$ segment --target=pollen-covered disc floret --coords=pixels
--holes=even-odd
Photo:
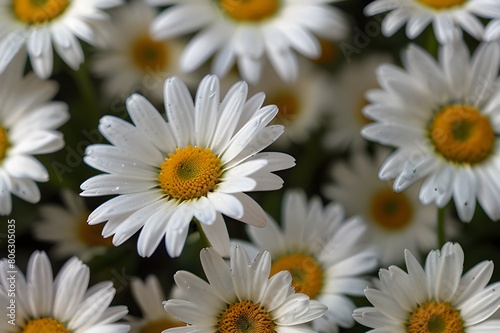
[[[183,201],[183,200],[196,199],[206,196],[209,192],[214,191],[222,175],[222,167],[220,159],[211,152],[209,148],[202,149],[188,145],[186,148],[177,148],[175,153],[170,153],[163,163],[161,164],[159,176],[160,187],[164,190],[165,194],[172,198]]]
[[[360,219],[354,218],[344,222],[344,210],[339,204],[331,203],[323,207],[318,196],[308,201],[303,191],[289,189],[285,194],[282,205],[282,229],[270,216],[267,226],[263,228],[246,228],[254,247],[251,252],[256,253],[260,248],[268,251],[272,254],[271,276],[275,276],[284,271],[290,272],[292,286],[296,292],[304,293],[311,298],[319,301],[328,306],[326,315],[313,321],[312,326],[316,332],[330,332],[340,327],[351,327],[354,323],[351,314],[355,306],[348,296],[360,296],[369,282],[360,276],[374,269],[377,264],[376,253],[359,242],[365,234],[365,228]],[[338,312],[339,307],[346,311]]]
[[[408,321],[407,328],[407,333],[423,333],[427,332],[432,333],[460,333],[464,332],[463,320],[461,317],[460,312],[447,302],[439,302],[431,301],[418,306],[411,314]]]
[[[195,32],[195,36],[189,40],[180,58],[181,69],[186,72],[193,72],[209,59],[212,59],[212,72],[222,77],[228,74],[235,63],[241,78],[253,84],[258,83],[268,61],[282,80],[289,83],[298,79],[300,64],[296,52],[307,58],[316,59],[321,55],[321,46],[318,37],[325,38],[331,41],[340,41],[348,35],[348,24],[342,12],[330,4],[331,0],[322,0],[318,1],[302,0],[287,1],[279,0],[155,0],[155,5],[170,5],[154,19],[151,25],[151,31],[156,40],[164,40],[174,37],[178,37]]]
[[[462,275],[463,270],[464,254],[459,244],[446,243],[441,250],[436,250],[429,252],[424,269],[410,252],[405,250],[406,272],[396,266],[391,266],[387,269],[381,269],[379,273],[380,281],[378,289],[366,288],[365,295],[375,307],[364,307],[356,309],[353,314],[355,321],[376,331],[393,332],[420,333],[458,333],[469,332],[496,331],[500,329],[500,321],[489,318],[500,308],[500,283],[487,285],[493,272],[493,263],[489,261],[481,262]]]
[[[429,129],[430,134],[430,138],[435,147],[437,152],[450,162],[472,165],[482,162],[491,155],[494,150],[495,136],[494,130],[488,117],[480,113],[478,109],[474,107],[466,105],[451,105],[445,107],[434,116]]]
[[[248,0],[244,1],[224,0],[218,0],[219,4],[225,14],[235,20],[242,21],[257,22],[274,16],[281,6],[281,0]]]
[[[92,145],[88,147],[84,159],[87,164],[106,173],[89,179],[81,185],[83,196],[119,195],[96,209],[89,217],[89,224],[110,223],[102,230],[105,237],[113,236],[113,244],[120,245],[143,226],[138,242],[138,253],[143,256],[150,256],[164,237],[168,253],[173,257],[180,255],[186,239],[191,221],[196,218],[208,239],[222,255],[229,253],[229,238],[222,214],[260,228],[266,224],[266,217],[259,205],[243,192],[279,189],[282,185],[282,179],[271,172],[294,166],[294,159],[286,154],[261,151],[277,139],[283,131],[283,125],[268,125],[279,111],[275,106],[262,107],[265,96],[260,92],[247,100],[248,87],[246,83],[240,81],[232,87],[220,102],[219,81],[216,76],[207,76],[202,81],[198,89],[194,103],[186,85],[176,77],[169,78],[165,83],[165,103],[167,120],[142,96],[135,94],[127,99],[127,108],[134,125],[113,116],[102,117],[99,128],[111,145]]]
[[[20,20],[29,24],[37,24],[49,22],[64,13],[68,6],[68,0],[13,0],[13,7],[14,15]]]
[[[64,62],[75,71],[84,61],[84,54],[78,38],[92,45],[105,44],[104,33],[97,30],[104,28],[98,24],[108,17],[102,10],[122,4],[124,0],[8,0],[0,2],[0,53],[2,57],[0,63],[0,74],[4,71],[7,65],[16,58],[26,59],[26,52],[31,60],[31,65],[35,73],[42,78],[47,78],[51,76],[53,67],[54,50]]]
[[[285,332],[289,329],[296,329],[306,333],[315,332],[303,324],[322,316],[326,310],[326,306],[315,300],[310,300],[307,295],[295,292],[291,286],[291,277],[288,272],[282,271],[270,277],[271,265],[271,258],[269,252],[265,251],[260,252],[252,262],[247,253],[242,247],[236,245],[231,248],[230,263],[226,263],[222,257],[212,248],[203,249],[200,254],[202,266],[209,283],[187,271],[179,271],[173,276],[183,299],[170,299],[164,303],[165,310],[179,320],[185,322],[188,326],[175,328],[175,332],[182,333],[197,331],[209,331],[223,333],[262,333]]]
[[[110,306],[116,291],[110,281],[104,281],[88,289],[90,274],[89,267],[82,263],[77,257],[73,257],[64,264],[57,275],[53,277],[52,267],[47,255],[43,252],[35,251],[29,259],[26,277],[17,266],[13,265],[9,259],[5,258],[0,261],[0,273],[5,278],[0,279],[0,304],[12,304],[12,279],[8,280],[6,274],[11,274],[15,271],[16,317],[9,323],[7,319],[0,322],[0,331],[16,333],[62,333],[85,332],[102,332],[109,331],[117,333],[128,333],[131,327],[127,324],[117,323],[129,312],[125,306]]]
[[[365,138],[397,148],[384,162],[379,171],[379,177],[383,180],[395,179],[393,187],[396,192],[404,191],[418,180],[424,179],[418,195],[423,204],[435,203],[439,207],[443,207],[453,198],[460,220],[469,222],[473,217],[477,200],[492,221],[500,219],[500,207],[497,203],[500,198],[500,159],[498,139],[500,124],[497,119],[500,115],[500,88],[497,84],[500,52],[498,44],[483,44],[479,46],[472,58],[466,45],[462,41],[443,45],[437,61],[419,47],[412,45],[403,53],[406,70],[392,65],[381,65],[377,71],[381,89],[369,91],[367,95],[370,104],[364,108],[364,113],[375,122],[364,127],[361,132]]]
[[[496,8],[497,4],[489,0],[401,0],[397,1],[375,0],[367,5],[364,10],[365,15],[370,16],[379,14],[385,12],[390,12],[382,22],[382,32],[386,37],[390,37],[406,23],[406,36],[411,39],[418,37],[431,23],[435,37],[442,45],[457,40],[462,40],[462,30],[478,40],[483,40],[484,27],[479,18],[484,18],[491,19],[500,18],[499,12]]]

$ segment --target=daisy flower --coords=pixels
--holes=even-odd
[[[187,45],[180,60],[180,68],[187,72],[195,70],[214,54],[211,72],[224,77],[236,61],[240,73],[244,80],[255,84],[259,79],[264,62],[267,58],[281,78],[286,81],[295,81],[298,76],[298,60],[294,50],[308,58],[320,57],[321,49],[317,36],[333,40],[341,40],[347,35],[348,27],[346,19],[340,11],[329,4],[338,0],[318,0],[313,2],[306,0],[257,0],[245,1],[223,0],[149,0],[149,3],[156,5],[175,5],[163,12],[152,22],[151,31],[157,39],[169,38],[200,30]]]
[[[169,328],[183,326],[187,325],[184,323],[179,321],[166,313],[162,305],[163,301],[166,299],[158,279],[153,275],[149,275],[144,282],[137,278],[132,279],[131,286],[132,296],[138,304],[143,316],[141,320],[131,322],[132,327],[131,332],[144,333],[150,333],[154,332],[158,333]]]
[[[99,130],[112,145],[92,145],[87,148],[84,160],[88,165],[107,173],[93,177],[81,185],[83,196],[120,195],[99,206],[89,217],[90,225],[108,221],[103,231],[104,238],[114,234],[113,243],[117,247],[143,227],[138,240],[138,251],[141,256],[151,256],[164,235],[168,254],[173,257],[179,256],[183,248],[192,218],[196,219],[212,245],[222,254],[229,253],[229,236],[221,214],[260,227],[265,225],[266,217],[261,207],[244,192],[281,189],[283,180],[271,172],[293,167],[295,161],[291,156],[280,153],[260,153],[283,133],[283,125],[266,126],[276,115],[278,111],[275,105],[261,107],[265,97],[262,93],[255,95],[247,101],[247,84],[241,81],[232,87],[221,102],[219,98],[219,79],[215,76],[207,76],[202,81],[198,89],[194,103],[185,84],[174,76],[165,82],[165,105],[168,122],[164,120],[159,112],[141,95],[132,95],[127,101],[127,108],[134,125],[115,117],[105,116],[100,120]]]
[[[166,78],[173,75],[181,77],[185,82],[188,78],[178,67],[177,63],[183,48],[183,43],[178,40],[155,41],[149,33],[149,26],[158,12],[141,1],[136,0],[111,12],[113,25],[111,25],[110,40],[106,47],[100,48],[92,59],[91,68],[96,76],[104,78],[103,91],[109,100],[119,97],[125,100],[132,92],[139,91],[156,102],[161,102],[163,95],[163,84]]]
[[[63,134],[55,130],[69,119],[66,103],[50,101],[57,93],[58,87],[55,82],[41,80],[32,73],[24,76],[25,59],[17,57],[0,76],[0,102],[2,106],[0,110],[0,215],[7,215],[11,213],[12,207],[11,193],[30,203],[37,203],[41,196],[35,181],[42,182],[48,181],[49,175],[45,167],[31,155],[51,153],[61,149],[64,145]]]
[[[404,192],[396,192],[385,182],[380,181],[377,176],[378,168],[391,151],[380,148],[375,150],[375,155],[373,159],[369,157],[367,153],[358,153],[352,156],[351,164],[337,163],[331,169],[331,175],[335,183],[325,186],[323,190],[325,197],[338,202],[344,206],[348,216],[361,216],[364,224],[368,227],[366,240],[374,245],[379,256],[381,264],[385,266],[403,261],[403,250],[408,249],[415,253],[422,251],[426,252],[435,247],[436,237],[436,227],[435,223],[436,209],[433,205],[423,206],[418,199],[418,189],[411,188]]]
[[[386,54],[372,54],[360,60],[345,65],[339,72],[335,85],[335,89],[330,89],[336,92],[335,102],[328,108],[331,112],[330,118],[328,124],[328,129],[323,138],[323,146],[328,149],[333,149],[342,151],[349,149],[356,151],[366,148],[367,142],[360,134],[361,128],[372,121],[363,115],[362,110],[368,103],[365,97],[365,93],[369,90],[378,87],[376,75],[376,68],[383,63],[392,63],[391,57]]]
[[[304,324],[319,317],[325,313],[327,307],[301,293],[295,293],[291,285],[292,278],[288,271],[283,271],[269,278],[271,267],[271,258],[269,253],[265,251],[259,253],[252,263],[242,247],[235,245],[231,250],[230,266],[213,248],[207,248],[201,251],[200,260],[209,283],[189,272],[179,270],[174,276],[175,281],[185,299],[170,299],[164,303],[165,310],[181,321],[188,323],[188,326],[169,329],[163,333],[213,332],[226,333],[248,331],[266,333],[278,332],[283,333],[301,332],[312,333]]]
[[[40,77],[47,78],[52,74],[53,62],[53,47],[62,60],[75,71],[84,62],[84,55],[77,37],[90,44],[94,44],[98,36],[95,31],[97,22],[107,19],[107,14],[101,10],[122,4],[122,0],[47,0],[43,1],[23,0],[2,0],[0,4],[0,73],[12,61],[21,49],[25,48],[29,55],[34,72]]]
[[[66,189],[61,192],[61,197],[64,207],[59,205],[51,204],[42,205],[39,209],[42,220],[33,226],[34,235],[36,239],[48,242],[55,243],[52,252],[56,258],[62,258],[74,255],[78,256],[82,260],[86,262],[90,260],[95,256],[104,254],[108,248],[112,246],[111,240],[101,237],[102,226],[88,225],[87,220],[90,212],[86,207],[84,199],[69,189]]]
[[[387,269],[381,269],[379,273],[380,285],[379,289],[366,288],[365,295],[374,307],[364,307],[356,309],[353,314],[355,320],[365,326],[372,328],[369,332],[427,332],[431,333],[444,332],[454,333],[471,332],[498,332],[500,328],[500,320],[489,320],[490,316],[500,307],[499,282],[487,286],[493,272],[493,262],[485,261],[478,264],[462,276],[463,271],[464,253],[459,244],[446,243],[441,250],[430,251],[423,268],[409,250],[405,250],[405,259],[408,273],[396,266],[392,266]]]
[[[115,323],[129,312],[125,306],[109,306],[116,292],[111,282],[101,282],[88,289],[90,274],[89,268],[75,257],[67,261],[54,279],[50,262],[45,253],[36,251],[29,258],[26,278],[19,269],[5,259],[0,262],[0,305],[3,310],[7,309],[7,318],[0,320],[0,331],[8,333],[44,333],[48,332],[67,333],[102,333],[107,332],[120,333],[129,331],[129,324]],[[10,304],[15,304],[13,316],[8,316],[13,312],[8,308]],[[15,287],[15,291],[12,291],[12,283]]]
[[[417,46],[412,45],[402,54],[407,71],[393,65],[381,65],[377,72],[381,89],[371,91],[366,95],[371,104],[364,109],[365,115],[376,122],[363,128],[361,133],[365,138],[398,148],[387,157],[379,171],[379,178],[383,180],[395,179],[393,187],[396,192],[401,192],[420,179],[424,179],[419,194],[420,201],[424,204],[435,202],[438,207],[443,207],[453,198],[461,221],[470,221],[474,213],[477,199],[490,218],[496,220],[500,218],[500,180],[499,176],[500,154],[500,143],[497,136],[500,132],[500,90],[497,73],[499,68],[500,48],[498,44],[482,44],[471,59],[466,45],[461,41],[444,45],[440,50],[438,62]]]
[[[313,321],[312,326],[315,332],[339,332],[338,326],[347,328],[355,325],[351,314],[356,305],[345,295],[362,296],[364,288],[370,283],[360,276],[376,268],[378,262],[373,250],[362,245],[360,241],[366,229],[358,218],[344,222],[344,212],[340,205],[331,203],[323,208],[320,198],[316,196],[308,202],[304,192],[296,190],[285,192],[282,208],[283,231],[271,217],[265,228],[246,228],[251,240],[260,249],[269,251],[272,257],[271,274],[273,276],[281,271],[289,271],[292,277],[292,284],[296,292],[303,293],[327,306],[328,310],[322,317]]]
[[[370,16],[384,12],[391,11],[384,19],[382,23],[382,32],[385,36],[390,37],[406,23],[406,34],[408,38],[412,39],[420,35],[425,28],[432,22],[432,24],[435,36],[439,43],[446,44],[453,40],[460,39],[462,34],[460,28],[478,40],[483,39],[484,27],[480,20],[477,16],[490,19],[495,18],[500,18],[500,8],[496,1],[486,0],[375,0],[366,6],[364,10],[365,15]]]

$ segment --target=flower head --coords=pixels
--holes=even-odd
[[[188,323],[186,327],[175,328],[164,331],[170,333],[186,333],[196,331],[208,331],[224,333],[242,332],[259,332],[263,333],[284,332],[314,332],[305,326],[301,325],[319,317],[326,311],[326,307],[317,301],[309,299],[307,295],[295,292],[291,286],[291,276],[288,271],[283,271],[269,278],[271,267],[271,259],[269,253],[265,251],[259,253],[252,263],[244,248],[237,245],[232,247],[230,265],[212,248],[203,249],[200,254],[201,262],[209,283],[191,273],[184,271],[177,272],[174,276],[176,283],[185,299],[172,299],[164,302],[165,310],[181,321]]]
[[[326,305],[328,309],[325,315],[313,321],[312,326],[315,332],[337,332],[340,327],[352,327],[354,323],[351,315],[356,306],[348,296],[361,296],[364,288],[370,283],[360,275],[370,272],[377,267],[377,257],[374,250],[363,245],[363,238],[366,228],[359,219],[354,218],[344,222],[344,211],[340,205],[331,203],[323,207],[318,196],[308,201],[303,191],[290,190],[285,193],[282,206],[282,229],[271,217],[265,228],[246,228],[251,240],[260,249],[269,251],[272,257],[271,276],[284,270],[290,272],[295,291],[302,293]]]
[[[500,132],[499,117],[500,88],[497,84],[500,52],[499,46],[495,44],[482,44],[471,59],[465,43],[457,42],[444,45],[440,50],[438,62],[417,46],[411,45],[404,54],[405,71],[393,65],[383,65],[378,68],[378,79],[382,89],[369,91],[367,97],[371,104],[364,108],[365,116],[376,121],[364,127],[361,133],[365,138],[398,148],[387,157],[380,169],[379,176],[383,181],[395,178],[393,187],[396,192],[401,192],[420,179],[424,179],[419,194],[420,201],[425,204],[435,202],[441,208],[453,198],[461,221],[470,221],[474,213],[477,199],[490,218],[495,220],[500,218],[500,207],[497,203],[500,193],[499,163],[500,159],[500,143],[497,136]]]
[[[247,101],[247,85],[243,81],[234,85],[223,100],[219,103],[219,79],[214,76],[208,76],[200,83],[194,104],[186,86],[176,77],[168,79],[165,84],[165,104],[168,122],[164,120],[159,112],[141,95],[133,95],[127,101],[127,108],[135,126],[116,117],[106,116],[101,119],[99,130],[113,145],[92,145],[87,148],[85,162],[89,165],[107,173],[93,177],[82,184],[82,196],[119,195],[100,206],[89,217],[89,223],[93,224],[108,221],[102,232],[106,238],[114,233],[113,244],[120,245],[143,226],[138,242],[139,255],[151,256],[164,235],[168,253],[172,256],[178,256],[181,252],[187,236],[191,220],[196,219],[211,243],[217,250],[224,254],[229,252],[229,236],[221,214],[260,227],[266,224],[266,216],[258,204],[243,192],[279,189],[282,185],[282,179],[271,172],[294,166],[294,159],[288,155],[280,153],[262,153],[261,151],[279,137],[283,131],[282,125],[265,126],[273,119],[277,112],[276,106],[261,107],[264,99],[264,94],[256,94]]]
[[[4,71],[7,65],[17,57],[25,58],[25,54],[17,55],[21,50],[27,50],[34,71],[39,77],[46,78],[52,74],[53,62],[53,47],[62,60],[69,65],[72,69],[77,70],[84,59],[83,51],[77,37],[92,45],[98,41],[97,23],[107,18],[106,14],[101,10],[122,4],[122,0],[47,0],[43,1],[23,0],[7,0],[0,2],[0,49],[0,73]]]
[[[5,319],[0,322],[0,328],[1,332],[18,333],[64,333],[109,332],[124,333],[129,331],[129,325],[117,323],[128,311],[125,306],[109,306],[116,292],[111,282],[102,282],[87,289],[90,276],[89,268],[78,259],[74,257],[67,261],[54,279],[49,259],[45,253],[36,251],[30,257],[27,270],[26,277],[5,258],[0,263],[0,305],[3,309],[7,309],[12,300],[11,282],[15,280],[15,303],[16,307],[14,325]]]
[[[231,0],[195,0],[187,2],[183,0],[158,0],[150,2],[156,4],[174,4],[157,17],[152,24],[151,31],[156,38],[161,39],[182,35],[195,31],[201,30],[187,45],[180,61],[181,69],[188,72],[195,70],[215,53],[212,65],[212,72],[224,77],[236,61],[242,79],[255,84],[259,79],[265,60],[269,60],[280,77],[286,81],[296,80],[298,76],[298,59],[293,49],[308,58],[318,58],[322,49],[316,36],[337,40],[344,38],[347,33],[347,23],[341,12],[328,4],[331,0],[320,0],[316,1],[300,0],[290,1],[268,0],[235,1]]]
[[[356,321],[377,331],[392,332],[405,332],[409,333],[424,332],[436,333],[441,332],[457,333],[466,332],[497,332],[500,328],[500,320],[487,320],[500,306],[500,297],[499,282],[487,286],[493,272],[493,262],[485,261],[478,264],[462,276],[464,257],[463,251],[459,244],[446,243],[441,250],[430,251],[423,269],[410,251],[405,250],[405,259],[408,273],[396,266],[380,270],[380,289],[367,288],[364,294],[375,307],[364,307],[356,309],[353,315]]]
[[[0,108],[0,215],[7,215],[11,213],[12,207],[11,193],[30,203],[37,203],[41,197],[39,189],[35,182],[46,182],[49,178],[49,174],[45,167],[32,155],[51,153],[61,149],[64,145],[63,134],[55,130],[69,119],[69,115],[66,104],[62,102],[49,101],[57,94],[58,86],[55,82],[43,80],[37,77],[33,73],[23,76],[25,63],[25,59],[17,58],[0,74],[0,103],[4,106]]]
[[[375,0],[365,7],[364,13],[369,16],[378,14],[383,12],[390,11],[382,22],[382,31],[385,36],[392,36],[406,22],[406,34],[408,38],[412,39],[420,35],[425,28],[432,22],[433,27],[436,38],[440,43],[445,44],[461,38],[462,34],[460,28],[475,38],[479,40],[483,39],[484,27],[480,20],[477,16],[485,18],[500,18],[500,10],[497,3],[487,0]]]

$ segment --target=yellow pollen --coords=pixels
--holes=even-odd
[[[405,227],[410,223],[413,212],[412,207],[406,195],[407,194],[394,192],[391,188],[386,188],[375,193],[372,199],[370,207],[370,212],[375,223],[385,229],[394,231],[399,230]]]
[[[294,93],[287,91],[283,91],[276,94],[269,99],[269,104],[275,104],[278,108],[278,112],[272,122],[274,124],[280,124],[286,127],[287,126],[294,122],[295,119],[297,118],[300,111],[300,104],[298,99]]]
[[[38,24],[50,21],[56,18],[66,10],[69,4],[69,0],[13,0],[13,9],[14,13],[20,20],[29,24]]]
[[[314,258],[308,255],[296,253],[294,254],[284,255],[276,260],[272,265],[270,274],[271,276],[281,271],[285,270],[289,271],[292,277],[292,285],[295,289],[295,292],[303,293],[312,298],[316,297],[321,290],[323,285],[323,270]]]
[[[56,320],[52,318],[41,318],[39,319],[34,319],[29,321],[22,332],[23,333],[70,333],[69,329],[66,329],[65,325]]]
[[[5,157],[7,153],[7,151],[10,145],[10,143],[8,139],[7,131],[1,126],[0,127],[0,162],[2,162]]]
[[[222,314],[218,324],[217,333],[274,333],[274,322],[271,318],[269,313],[258,304],[256,304],[250,301],[242,301],[244,302],[235,303],[229,306]]]
[[[446,159],[451,162],[463,164],[475,164],[483,161],[490,156],[493,151],[495,136],[490,120],[479,112],[477,108],[465,105],[451,105],[444,108],[434,116],[433,120],[430,126],[430,137],[435,147],[436,151]]]
[[[139,38],[132,44],[131,51],[133,63],[142,71],[147,73],[151,72],[159,72],[167,66],[168,62],[168,50],[165,42],[157,41],[153,40],[150,36],[144,36]]]
[[[321,53],[319,57],[315,59],[313,59],[314,62],[318,64],[323,65],[332,63],[334,59],[338,56],[338,49],[336,45],[332,42],[328,40],[321,38],[319,38],[319,42],[321,47]]]
[[[91,246],[112,247],[112,241],[111,237],[109,238],[103,238],[102,233],[103,225],[90,225],[87,223],[88,215],[83,215],[79,220],[78,231],[78,235],[81,241],[85,244]]]
[[[425,5],[439,10],[442,9],[446,9],[454,7],[462,4],[466,2],[468,0],[417,0],[421,3]]]
[[[161,165],[161,169],[159,175],[159,182],[161,187],[168,196],[180,200],[186,200],[203,197],[207,195],[207,193],[215,189],[219,181],[222,174],[222,167],[220,159],[208,148],[203,149],[198,147],[187,146],[186,148],[177,148],[176,152],[170,154]]]
[[[232,18],[239,21],[252,21],[254,22],[263,20],[274,16],[280,7],[280,0],[219,0],[219,4],[225,13]]]
[[[449,303],[428,302],[419,306],[410,316],[407,326],[407,333],[464,333],[463,321],[458,310],[454,309]]]
[[[147,324],[143,326],[139,332],[140,333],[158,333],[170,328],[178,327],[182,326],[186,326],[186,324],[182,322],[165,319],[161,320],[159,320],[147,323]]]

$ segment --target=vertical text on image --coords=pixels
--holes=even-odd
[[[8,219],[7,224],[8,228],[7,233],[7,265],[3,265],[3,268],[7,270],[6,273],[6,289],[8,300],[6,311],[7,320],[8,324],[15,325],[16,323],[16,279],[17,269],[15,264],[16,262],[16,249],[15,245],[16,239],[15,233],[16,229],[16,223],[15,219]]]

